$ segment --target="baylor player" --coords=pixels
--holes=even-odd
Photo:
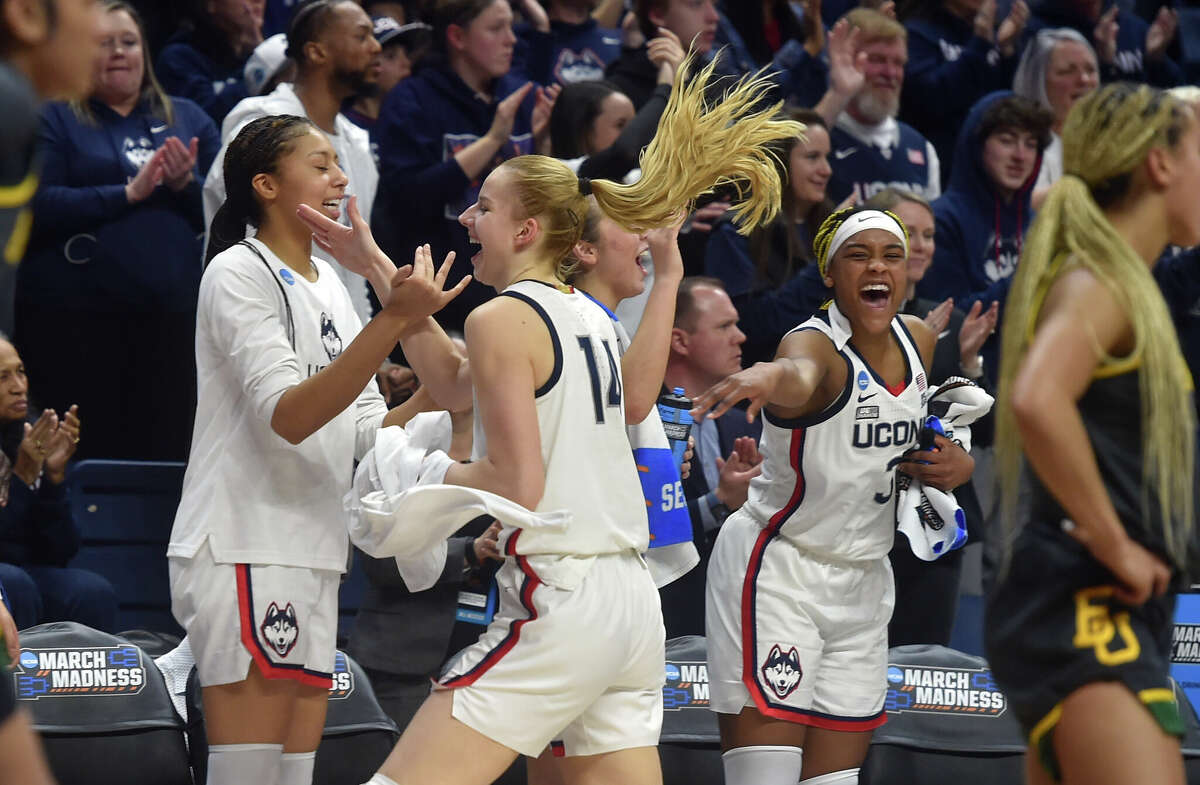
[[[1193,514],[1195,421],[1189,376],[1166,307],[1149,270],[1168,242],[1190,247],[1200,242],[1200,128],[1187,104],[1149,86],[1118,83],[1094,92],[1074,105],[1063,132],[1065,176],[1053,186],[1033,225],[1006,306],[997,433],[1008,520],[1012,521],[1022,451],[1031,469],[1032,503],[1002,579],[988,602],[986,650],[996,678],[1029,736],[1028,776],[1030,783],[1183,783],[1179,737],[1184,729],[1168,677],[1174,594],[1183,577]]]

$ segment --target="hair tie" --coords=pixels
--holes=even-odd
[[[592,195],[592,190],[591,179],[586,177],[577,177],[578,185],[578,189],[581,195],[586,196]]]

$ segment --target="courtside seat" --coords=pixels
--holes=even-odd
[[[67,478],[72,513],[82,535],[82,546],[70,566],[94,571],[108,579],[115,588],[119,604],[117,629],[141,629],[181,634],[180,629],[171,614],[166,549],[181,493],[185,464],[125,461],[89,460],[72,466]]]
[[[13,678],[19,704],[30,712],[34,728],[39,732],[51,769],[59,785],[192,785],[182,721],[176,712],[163,679],[149,655],[127,640],[72,622],[56,622],[33,627],[20,632],[21,652],[14,671],[2,677]]]
[[[1021,785],[1023,781],[1025,739],[984,659],[934,644],[893,647],[889,652],[888,691],[885,703],[889,722],[876,730],[859,781],[865,785],[942,785],[948,782],[968,782],[972,785]]]
[[[313,785],[360,785],[370,779],[389,754],[399,737],[398,727],[382,710],[367,677],[361,668],[350,656],[338,650],[324,732],[316,757]],[[195,785],[205,785],[207,772],[207,745],[200,688],[194,668],[187,684],[187,731]]]

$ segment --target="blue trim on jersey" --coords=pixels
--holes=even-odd
[[[280,663],[273,660],[270,653],[263,645],[259,633],[257,622],[254,616],[254,610],[252,580],[252,564],[236,564],[237,568],[244,568],[244,573],[246,589],[246,611],[249,616],[252,636],[256,646],[269,663],[271,668],[284,670],[302,672],[314,676],[328,679],[332,679],[332,672],[323,672],[307,668],[300,664]]]
[[[618,316],[603,303],[586,291],[577,288],[576,290],[601,308],[610,318],[614,322],[619,322]]]
[[[898,322],[907,336],[907,331],[899,317],[895,317],[890,331],[902,353],[905,364],[906,372],[904,383],[904,391],[912,383],[914,376],[912,364],[909,358],[908,349],[894,327]],[[892,393],[888,384],[855,348],[849,341],[846,345],[855,354],[878,384],[893,398],[900,397]],[[916,353],[915,343],[911,345]],[[911,343],[911,335],[908,339]]]
[[[527,304],[537,313],[544,322],[548,330],[552,341],[554,354],[554,364],[551,374],[545,383],[535,391],[535,397],[540,398],[549,392],[560,378],[563,366],[563,354],[558,334],[550,317],[543,307],[534,299],[520,292],[504,291],[500,295],[514,298]]]
[[[851,398],[854,382],[853,365],[848,356],[843,352],[837,352],[838,356],[842,358],[847,368],[846,382],[839,396],[826,408],[816,413],[793,418],[785,418],[772,415],[766,407],[761,410],[765,420],[776,427],[788,429],[804,428],[820,424],[830,419],[842,410]],[[825,334],[816,327],[801,327],[796,331],[805,330]]]

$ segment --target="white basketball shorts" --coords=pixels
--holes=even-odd
[[[244,681],[252,659],[268,679],[292,679],[311,686],[330,688],[336,647],[340,574],[333,571],[270,565],[252,565],[215,562],[207,541],[193,558],[169,558],[173,615],[188,633],[202,687]]]
[[[887,627],[894,604],[894,581],[888,559],[865,562],[840,562],[821,559],[802,551],[772,528],[762,528],[750,515],[739,511],[727,519],[720,531],[709,565],[706,598],[706,627],[711,706],[718,713],[737,714],[750,705],[765,716],[833,730],[864,732],[886,722],[883,704],[886,695]]]
[[[664,682],[664,631],[658,594],[644,560],[631,552],[590,557],[510,555],[498,572],[499,606],[495,617],[476,643],[460,652],[434,688],[454,690],[452,715],[473,729],[523,755],[537,757],[549,747],[556,756],[579,756],[657,745],[662,723],[662,689]]]

